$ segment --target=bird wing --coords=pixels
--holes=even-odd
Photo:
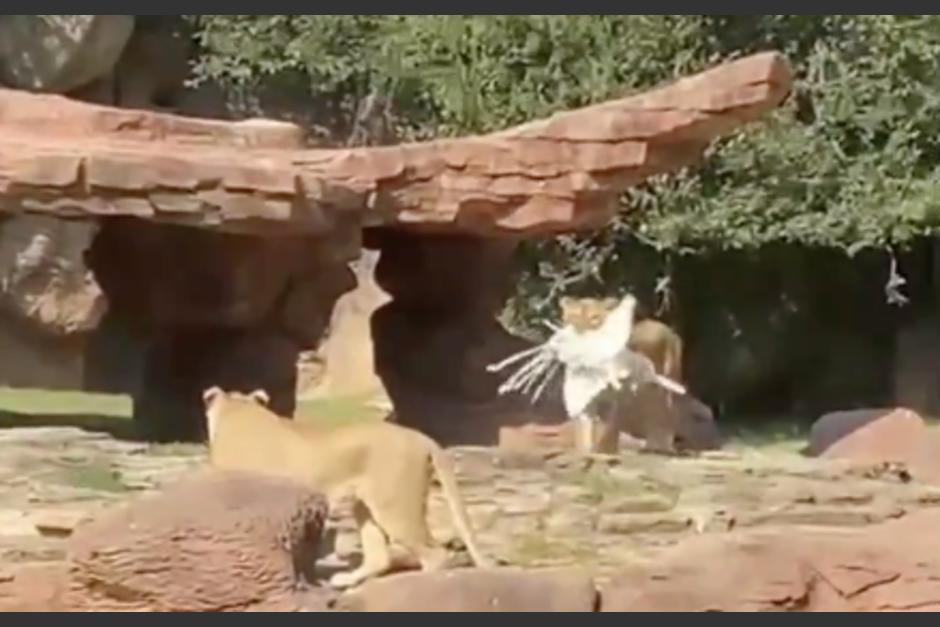
[[[574,418],[582,415],[588,406],[607,386],[607,380],[603,377],[597,377],[595,371],[566,368],[563,383],[563,399],[568,416]]]

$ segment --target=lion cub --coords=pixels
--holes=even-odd
[[[327,429],[295,422],[277,415],[267,408],[268,397],[261,389],[246,395],[211,387],[204,392],[207,421],[210,463],[216,467],[254,471],[298,480],[323,493],[330,501],[350,493],[356,498],[354,513],[362,540],[363,558],[361,566],[353,571],[334,575],[329,583],[336,587],[351,587],[389,571],[392,564],[388,541],[396,541],[417,558],[423,571],[443,570],[447,557],[447,550],[434,544],[426,522],[427,505],[432,469],[438,476],[457,529],[476,566],[485,568],[493,565],[479,549],[462,502],[449,456],[430,438],[416,431],[397,425],[381,422]]]
[[[672,393],[658,386],[648,385],[642,387],[634,394],[628,390],[605,393],[600,401],[601,439],[592,445],[596,450],[607,453],[616,452],[619,431],[624,430],[646,438],[646,450],[675,453],[675,438],[678,427],[678,410]],[[635,321],[627,346],[631,350],[644,355],[650,359],[657,373],[677,382],[682,382],[682,341],[679,335],[667,325],[654,319]],[[582,332],[599,328],[609,313],[620,303],[616,299],[581,298],[563,297],[560,301],[562,323]]]

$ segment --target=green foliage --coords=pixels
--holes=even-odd
[[[935,228],[938,173],[938,130],[940,95],[940,22],[936,16],[743,16],[717,20],[714,35],[743,52],[760,46],[763,34],[791,57],[798,76],[797,97],[765,124],[754,126],[720,143],[702,166],[631,192],[632,206],[646,210],[629,213],[625,222],[661,247],[675,249],[685,245],[749,248],[777,240],[838,247],[853,253],[863,248],[900,244]]]
[[[726,59],[770,48],[787,53],[798,78],[794,96],[778,113],[713,145],[703,163],[628,191],[622,215],[608,232],[586,238],[570,237],[532,247],[530,273],[553,287],[587,281],[610,265],[629,238],[638,238],[660,250],[683,253],[715,249],[753,249],[771,242],[791,242],[840,248],[852,254],[866,247],[900,246],[937,228],[940,170],[940,16],[840,15],[683,16],[194,16],[205,52],[198,69],[202,76],[244,84],[270,77],[290,77],[311,93],[348,109],[375,89],[392,96],[399,133],[407,138],[462,134],[497,129],[560,110],[603,100],[699,70]]]
[[[328,99],[360,98],[375,88],[393,97],[402,129],[421,135],[455,135],[499,129],[559,110],[602,100],[631,89],[643,87],[704,66],[697,49],[700,28],[695,17],[677,16],[192,16],[204,51],[196,68],[198,76],[245,86],[274,76],[302,75],[311,94]]]

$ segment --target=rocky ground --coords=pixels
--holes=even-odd
[[[777,531],[796,526],[835,529],[855,529],[940,505],[940,488],[914,482],[889,466],[804,458],[791,447],[736,447],[695,457],[674,458],[628,452],[616,457],[589,460],[562,453],[520,453],[478,448],[453,449],[466,502],[485,551],[509,563],[527,567],[580,565],[597,575],[600,582],[616,570],[654,561],[660,553],[684,539],[701,534],[721,534],[733,529],[760,528]],[[205,449],[190,445],[148,445],[72,427],[0,429],[0,566],[62,560],[65,539],[78,520],[100,509],[173,482],[205,464]],[[354,555],[357,545],[340,510],[332,514],[336,552],[322,561],[326,566]],[[441,541],[455,536],[440,492],[434,493],[431,504],[432,530]]]

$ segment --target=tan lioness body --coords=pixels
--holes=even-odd
[[[419,432],[397,425],[381,422],[325,429],[280,417],[266,408],[267,396],[259,390],[247,395],[226,392],[212,387],[205,394],[210,463],[216,467],[254,471],[298,480],[323,493],[332,500],[351,494],[357,499],[354,511],[362,542],[363,562],[355,571],[335,574],[330,583],[337,587],[355,586],[368,579],[388,572],[392,564],[388,541],[397,542],[416,557],[424,571],[444,569],[447,554],[444,548],[435,545],[426,522],[427,504],[432,470],[437,474],[460,536],[477,566],[486,567],[491,565],[479,550],[460,496],[449,456],[432,440]]]
[[[644,385],[634,393],[627,388],[617,392],[609,391],[601,401],[600,422],[596,427],[600,433],[589,433],[580,438],[593,452],[616,453],[619,433],[623,430],[645,438],[647,451],[675,452],[675,438],[679,424],[678,407],[670,392],[657,385]],[[640,353],[651,359],[656,373],[682,383],[682,341],[680,336],[666,324],[653,319],[644,319],[634,323],[627,345],[633,351]],[[560,300],[562,323],[573,327],[580,332],[599,328],[609,313],[620,303],[615,299],[579,298],[565,297]]]
[[[674,393],[656,385],[646,385],[632,397],[621,394],[618,400],[618,422],[620,429],[641,434],[645,438],[647,450],[671,453],[675,452],[675,441],[679,426],[680,417],[678,412],[692,409],[684,404],[677,403]],[[666,324],[654,319],[645,319],[635,323],[627,346],[632,350],[644,354],[651,360],[657,373],[677,382],[682,382],[682,341],[679,335]]]

